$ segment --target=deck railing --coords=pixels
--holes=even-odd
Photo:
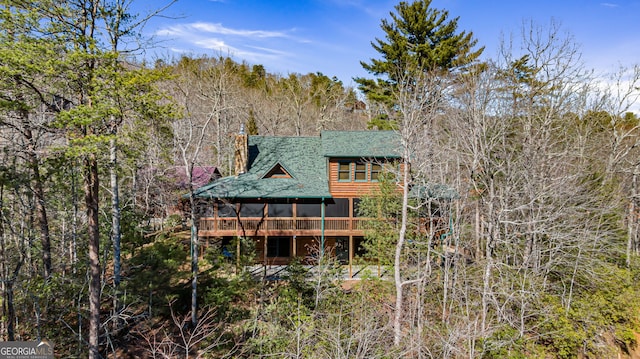
[[[234,235],[243,232],[263,232],[266,234],[277,232],[293,232],[310,233],[315,232],[319,233],[323,230],[322,223],[322,218],[318,217],[296,218],[290,217],[262,218],[258,217],[252,218],[222,218],[206,217],[200,219],[199,226],[199,230],[203,233],[210,235]],[[324,219],[324,231],[337,233],[344,232],[345,236],[351,233],[358,232],[362,233],[367,230],[372,228],[373,222],[370,218],[340,217],[329,217]],[[421,228],[426,224],[426,220],[421,224]]]

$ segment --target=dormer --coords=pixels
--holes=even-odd
[[[270,178],[293,178],[290,173],[290,172],[286,170],[284,166],[278,162],[262,177],[263,179]]]

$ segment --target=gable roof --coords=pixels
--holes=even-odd
[[[200,198],[251,199],[256,198],[272,199],[277,198],[330,198],[328,174],[328,158],[400,158],[400,136],[392,131],[322,131],[320,137],[294,137],[248,136],[248,172],[235,176],[225,177],[203,186],[195,191],[196,196]],[[279,165],[292,177],[271,177],[267,175]]]
[[[401,150],[400,136],[394,131],[324,131],[321,133],[322,143],[322,152],[325,157],[362,158],[401,158]]]
[[[262,178],[292,178],[292,177],[287,169],[278,162],[264,175],[263,174]]]
[[[196,196],[203,198],[313,198],[330,197],[327,175],[327,162],[317,149],[321,148],[321,137],[284,137],[262,136],[249,136],[248,151],[248,160],[249,166],[247,173],[223,178],[200,188],[196,192]],[[264,177],[277,165],[281,166],[290,174],[291,178],[275,178]]]

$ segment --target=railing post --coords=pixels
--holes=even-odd
[[[348,229],[351,233],[353,229],[353,223],[354,219],[353,214],[353,198],[352,198],[350,199],[349,200],[349,218]]]
[[[217,202],[214,201],[213,206],[213,230],[216,234],[217,233],[219,226],[218,221],[219,217],[218,212],[218,206]]]
[[[292,227],[291,227],[293,231],[296,231],[294,233],[298,231],[297,212],[297,202],[293,202],[295,203],[292,203]],[[294,236],[294,254],[295,252],[295,234]],[[295,253],[294,256],[295,258]]]

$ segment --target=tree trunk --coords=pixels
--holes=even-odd
[[[627,267],[631,267],[631,259],[637,247],[637,243],[638,239],[637,236],[638,218],[636,204],[638,200],[637,186],[638,184],[638,172],[637,168],[634,168],[632,178],[631,190],[631,194],[628,209],[627,227],[628,235],[628,239],[626,253],[626,263]]]
[[[13,305],[13,281],[9,279],[8,261],[7,260],[5,250],[4,223],[1,217],[0,220],[0,274],[3,278],[0,282],[2,291],[2,315],[3,321],[2,326],[3,332],[2,332],[4,340],[11,341],[15,340],[14,333],[15,311]],[[0,182],[0,211],[4,211],[3,205],[4,195],[4,185]]]
[[[197,300],[197,291],[198,269],[199,252],[198,233],[198,215],[196,205],[196,200],[193,185],[193,169],[194,165],[193,162],[188,164],[187,169],[187,175],[189,186],[190,213],[191,221],[190,243],[191,243],[192,286],[191,315],[191,323],[194,329],[198,322],[197,307],[198,309]]]
[[[99,346],[100,314],[101,280],[101,269],[99,255],[100,255],[99,246],[100,241],[99,232],[99,218],[98,197],[99,193],[98,164],[95,154],[90,154],[85,160],[85,202],[87,215],[88,227],[89,273],[90,277],[89,284],[89,359],[100,359]]]
[[[70,252],[70,260],[73,274],[76,274],[77,270],[77,247],[78,231],[79,205],[78,177],[76,171],[76,166],[71,167],[71,180],[72,202],[72,209],[73,213],[72,222],[72,229],[71,236],[72,236]]]
[[[402,178],[403,184],[403,194],[401,214],[401,227],[399,231],[399,238],[395,248],[394,267],[394,276],[396,293],[394,317],[393,327],[394,329],[394,345],[397,346],[400,344],[402,328],[401,327],[403,311],[403,284],[400,266],[403,246],[405,241],[407,227],[408,213],[409,174],[409,162],[405,161],[403,168]],[[405,145],[404,159],[409,159],[409,154],[407,149],[407,145]]]
[[[35,198],[36,215],[40,229],[41,235],[40,239],[42,248],[43,275],[46,280],[50,277],[52,269],[51,256],[51,246],[49,226],[45,203],[45,196],[42,181],[42,177],[40,173],[39,159],[36,153],[36,147],[31,129],[31,125],[28,121],[28,114],[23,112],[22,116],[23,134],[29,147],[27,151],[27,158],[29,166],[32,172],[32,188]]]
[[[38,159],[34,156],[33,160],[32,169],[33,169],[34,193],[36,201],[36,214],[41,233],[42,256],[43,266],[43,275],[46,281],[52,274],[51,245],[48,218],[45,203],[45,197],[38,163]]]
[[[3,317],[6,318],[6,341],[15,341],[15,329],[16,315],[14,299],[14,284],[22,266],[24,259],[21,255],[12,273],[10,273],[5,263],[3,263],[3,271],[2,275],[6,278],[2,281],[3,287]],[[2,240],[2,255],[0,258],[4,259],[4,237]]]
[[[119,289],[121,277],[121,227],[120,222],[121,216],[119,198],[119,189],[117,173],[117,143],[114,136],[110,141],[110,181],[112,196],[112,235],[114,271],[113,277],[114,295],[114,313],[117,317],[120,312],[120,296]],[[116,317],[116,326],[119,326],[119,321]]]
[[[4,283],[5,287],[3,304],[5,305],[5,309],[7,334],[7,341],[15,341],[15,310],[13,296],[13,281],[9,280]]]
[[[491,281],[493,262],[493,252],[496,240],[495,215],[494,211],[495,191],[493,180],[491,180],[489,184],[488,206],[487,210],[488,216],[487,215],[488,220],[487,237],[485,243],[485,265],[483,277],[482,303],[481,324],[482,335],[486,335],[489,306],[489,302],[491,293]]]
[[[196,202],[194,196],[193,190],[191,187],[190,193],[191,215],[191,246],[192,268],[192,290],[191,313],[191,322],[194,329],[198,322],[197,307],[197,291],[198,269],[199,243],[198,242],[198,217],[196,211]]]

